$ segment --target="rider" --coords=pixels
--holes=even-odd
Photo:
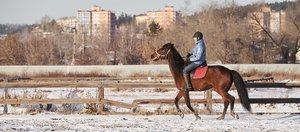
[[[184,77],[186,84],[186,85],[184,88],[185,91],[191,90],[192,86],[191,87],[190,75],[189,73],[193,70],[200,66],[201,67],[203,67],[207,65],[206,62],[206,51],[205,44],[203,39],[203,35],[202,33],[198,31],[199,32],[195,32],[193,36],[195,42],[195,46],[192,51],[188,53],[187,57],[187,61],[191,63],[184,68],[183,71]]]

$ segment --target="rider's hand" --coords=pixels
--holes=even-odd
[[[186,56],[186,58],[188,58],[193,54],[190,53],[189,52]]]
[[[190,59],[188,58],[186,58],[186,63],[191,63]]]

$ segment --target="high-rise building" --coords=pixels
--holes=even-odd
[[[276,33],[284,32],[285,30],[285,26],[286,22],[285,17],[286,19],[286,15],[284,11],[280,11],[278,12],[271,12],[270,15],[271,13],[270,17],[271,15],[270,20],[271,18],[270,23],[270,31]]]
[[[265,6],[263,7],[262,7],[260,11],[254,12],[250,14],[250,20],[251,30],[252,28],[251,34],[253,38],[261,38],[262,36],[263,28],[269,32],[270,30],[270,11],[271,11],[270,7]]]
[[[267,31],[271,33],[279,33],[284,31],[285,29],[285,16],[286,18],[285,12],[281,11],[277,12],[273,11],[271,11],[271,8],[267,6],[264,6],[260,11],[254,12],[250,14],[250,23],[252,30],[252,36],[256,38],[261,38],[262,36],[263,28]]]
[[[165,29],[168,28],[176,22],[179,16],[179,13],[175,11],[173,6],[166,6],[164,10],[152,11],[148,11],[146,15],[147,15],[147,19],[146,22],[148,26],[153,21],[157,23],[159,23],[160,26]]]
[[[77,26],[78,32],[84,33],[92,37],[99,37],[106,40],[106,39],[110,42],[115,31],[116,23],[116,17],[114,13],[110,11],[105,11],[107,10],[102,9],[98,6],[95,5],[91,7],[91,10],[78,10],[77,13]]]
[[[79,32],[84,33],[88,33],[86,34],[91,35],[91,31],[92,29],[91,24],[92,26],[91,19],[91,15],[92,15],[91,11],[87,10],[78,10],[77,13],[76,17],[77,19],[77,25],[76,27]]]

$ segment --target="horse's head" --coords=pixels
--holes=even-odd
[[[164,45],[159,49],[153,53],[151,55],[151,59],[154,61],[156,61],[160,59],[167,59],[167,57],[169,53],[174,46],[174,44],[170,43],[168,43]]]

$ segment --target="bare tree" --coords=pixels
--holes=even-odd
[[[291,59],[291,63],[295,63],[296,59],[296,54],[300,52],[300,10],[299,8],[300,4],[300,0],[297,0],[287,11],[287,29],[286,31],[288,35],[291,40],[291,44],[292,50],[290,53]]]
[[[229,6],[229,7],[218,9],[220,8],[209,7],[199,14],[195,15],[196,19],[192,19],[197,23],[193,26],[204,33],[204,38],[207,44],[207,48],[208,60],[213,62],[220,61],[223,63],[239,63],[244,62],[251,63],[251,57],[238,57],[243,54],[239,52],[244,48],[248,50],[248,45],[247,41],[249,41],[249,36],[247,27],[247,21],[244,15],[239,14],[241,8],[237,8],[236,6]]]
[[[0,42],[0,61],[1,65],[19,65],[26,64],[26,61],[24,57],[24,53],[23,51],[24,47],[23,44],[22,44],[16,40],[16,38],[11,34],[9,34],[6,39]]]
[[[258,28],[259,38],[255,38],[258,39],[260,39],[260,43],[262,44],[263,53],[262,57],[264,58],[263,61],[263,63],[269,62],[272,63],[276,62],[276,58],[274,58],[278,52],[279,50],[279,52],[283,58],[283,62],[286,63],[287,63],[288,59],[287,48],[283,48],[288,46],[285,44],[287,43],[286,38],[286,34],[282,33],[281,34],[277,33],[271,33],[270,28],[269,26],[265,26],[268,24],[264,24],[264,19],[270,19],[270,12],[254,12],[249,15],[249,18],[252,20],[253,28]],[[268,16],[269,16],[269,17],[265,18],[263,17]]]
[[[129,23],[131,24],[124,24],[119,27],[119,30],[118,34],[119,34],[116,38],[116,42],[119,48],[118,53],[118,55],[120,58],[121,63],[126,64],[141,64],[145,62],[143,61],[149,57],[145,58],[142,55],[141,48],[143,44],[143,41],[145,36],[136,32],[136,28],[135,28],[133,23]]]

